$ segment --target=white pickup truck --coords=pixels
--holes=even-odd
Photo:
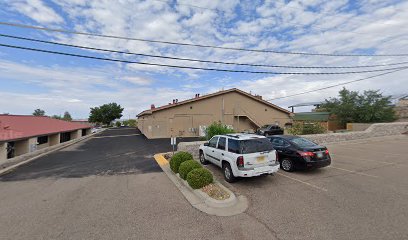
[[[280,167],[277,157],[278,156],[271,143],[266,137],[252,134],[228,134],[224,135],[217,135],[213,137],[206,143],[200,146],[199,150],[200,162],[203,164],[210,162],[222,168],[223,169],[224,177],[227,182],[234,182],[237,177],[249,177],[258,176],[266,174],[272,174],[278,171]]]

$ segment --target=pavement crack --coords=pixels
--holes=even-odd
[[[253,219],[260,224],[266,228],[271,235],[273,235],[276,239],[281,240],[278,236],[278,233],[267,224],[265,223],[260,219],[254,215],[251,214],[247,212],[244,212],[244,214],[245,214]]]

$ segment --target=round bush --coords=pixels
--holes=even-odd
[[[213,182],[213,177],[211,173],[211,172],[204,168],[196,168],[198,169],[194,169],[187,174],[187,181],[190,186],[194,189],[199,189]]]
[[[187,174],[194,169],[198,168],[202,168],[201,164],[194,160],[189,160],[180,164],[179,169],[179,173],[181,178],[185,180],[187,178]]]
[[[170,166],[171,170],[175,173],[178,173],[179,167],[182,162],[189,160],[193,160],[193,156],[190,153],[186,152],[177,152],[177,153],[173,155],[170,161]]]

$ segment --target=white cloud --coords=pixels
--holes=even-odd
[[[64,13],[65,20],[43,2],[32,0],[22,1],[10,1],[13,9],[41,23],[68,23],[75,30],[136,38],[241,48],[253,48],[289,51],[341,53],[350,53],[367,49],[379,54],[408,52],[407,39],[408,31],[408,2],[372,1],[363,1],[359,3],[360,10],[347,10],[349,0],[332,1],[317,0],[299,1],[267,1],[258,3],[229,0],[200,1],[184,0],[174,6],[173,2],[124,0],[116,1],[53,0]],[[117,101],[123,104],[132,116],[152,104],[165,104],[173,99],[192,97],[199,90],[209,92],[226,87],[237,87],[272,98],[358,78],[364,75],[310,76],[278,76],[244,75],[221,73],[213,76],[207,72],[131,64],[117,64],[92,68],[84,67],[39,66],[30,62],[22,64],[1,60],[0,67],[2,77],[37,85],[47,88],[51,94],[38,94],[37,98],[50,98],[48,108],[59,110],[51,104],[55,101],[86,114],[90,106],[108,101]],[[328,57],[230,51],[217,49],[186,47],[145,42],[52,33],[46,33],[48,37],[61,42],[147,54],[162,55],[220,61],[275,65],[326,66],[344,66],[382,64],[403,61],[405,58],[387,57]],[[388,93],[407,91],[401,87],[407,85],[405,76],[403,72],[348,86],[354,89],[362,90],[367,88],[382,89]],[[163,64],[235,69],[230,65],[208,64],[116,54],[111,57]],[[338,88],[276,101],[283,106],[298,102],[309,102],[336,95]],[[300,69],[262,68],[251,68],[255,70],[274,71],[303,71]],[[111,90],[96,90],[95,85],[102,86]],[[125,87],[123,81],[133,83],[134,87]],[[30,103],[29,95],[19,99]],[[195,8],[184,4],[199,5],[203,8]],[[204,8],[219,9],[214,11]],[[212,80],[208,81],[209,74]]]
[[[44,3],[43,1],[39,0],[12,0],[14,1],[9,1],[11,2],[11,6],[13,7],[15,11],[19,12],[31,18],[37,22],[46,24],[63,23],[64,19],[51,8]]]
[[[141,77],[125,76],[126,77],[122,77],[122,79],[131,83],[139,85],[150,85],[153,81],[150,79],[143,78]]]

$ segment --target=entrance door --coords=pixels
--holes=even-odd
[[[15,142],[8,142],[7,145],[7,156],[8,160],[9,158],[13,158],[15,155]]]

